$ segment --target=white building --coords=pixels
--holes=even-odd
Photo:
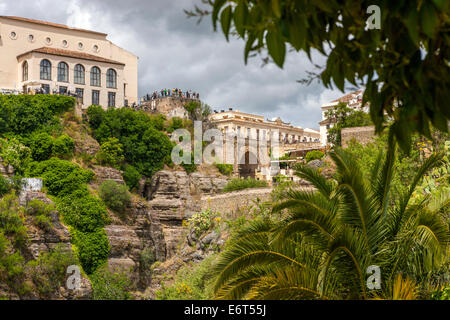
[[[344,96],[329,103],[325,104],[321,106],[322,117],[322,121],[319,123],[320,127],[320,141],[324,147],[328,144],[328,130],[334,126],[333,120],[327,118],[327,112],[336,106],[340,103],[346,103],[348,107],[357,110],[362,110],[365,112],[369,112],[368,106],[362,108],[362,101],[363,91],[359,90],[348,94]]]
[[[114,44],[107,39],[107,34],[83,29],[69,27],[64,25],[12,16],[0,16],[0,92],[7,92],[27,93],[38,89],[48,93],[54,93],[65,94],[69,92],[77,94],[82,100],[84,108],[94,103],[105,107],[120,107],[126,104],[138,103],[138,57]]]

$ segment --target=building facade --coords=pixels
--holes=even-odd
[[[305,129],[293,126],[289,123],[285,123],[279,117],[268,121],[262,116],[236,111],[229,109],[229,111],[216,112],[210,115],[209,120],[223,133],[224,139],[223,159],[224,163],[234,163],[234,172],[241,177],[249,177],[271,181],[273,177],[279,174],[278,160],[271,161],[271,158],[281,157],[298,148],[308,148],[316,144],[320,144],[320,135],[319,131],[311,129]],[[237,142],[237,137],[241,137],[245,139],[244,144],[240,146]],[[265,150],[268,154],[260,154]],[[232,160],[228,159],[231,154]],[[274,162],[277,168],[274,168]]]
[[[271,120],[267,120],[262,116],[242,112],[230,109],[229,111],[222,110],[221,112],[214,113],[210,115],[210,119],[217,127],[219,129],[226,133],[230,130],[238,134],[257,137],[265,136],[267,141],[270,141],[272,136],[272,132],[277,131],[279,132],[279,141],[283,144],[292,144],[300,142],[318,142],[320,139],[320,135],[319,131],[311,129],[305,129],[293,126],[289,123],[284,122],[279,118],[275,118]]]
[[[340,103],[346,103],[348,107],[357,110],[361,110],[365,112],[369,112],[369,108],[367,106],[363,107],[362,102],[363,91],[359,90],[348,94],[329,103],[325,104],[321,106],[322,117],[322,121],[319,123],[320,127],[320,141],[323,146],[326,146],[328,143],[328,130],[332,128],[335,124],[332,119],[328,119],[327,114],[328,112]]]
[[[0,16],[0,92],[15,93],[27,93],[35,91],[52,94],[76,94],[80,99],[84,108],[92,104],[97,104],[105,107],[119,107],[138,103],[138,57],[114,44],[107,39],[107,34],[83,29],[73,28],[64,25],[17,17]]]

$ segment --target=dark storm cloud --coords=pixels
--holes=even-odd
[[[149,1],[99,0],[72,0],[68,1],[44,0],[34,2],[22,0],[11,1],[0,0],[0,15],[14,15],[66,24],[108,33],[110,40],[139,56],[139,95],[163,88],[172,88],[176,87],[200,92],[204,101],[216,109],[233,107],[243,111],[261,114],[269,118],[279,116],[284,120],[303,127],[319,128],[317,123],[321,120],[320,105],[336,98],[341,95],[338,91],[325,90],[322,85],[302,86],[295,81],[305,77],[305,70],[312,70],[312,65],[304,54],[290,54],[283,70],[270,63],[261,69],[261,61],[259,57],[253,58],[246,67],[243,60],[243,41],[233,40],[227,43],[222,34],[213,32],[209,16],[198,26],[195,19],[188,19],[182,9],[191,9],[200,0],[153,0]],[[314,62],[321,64],[326,60],[316,53]]]

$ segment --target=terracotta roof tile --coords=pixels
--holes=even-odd
[[[35,49],[22,54],[17,57],[17,59],[25,55],[33,52],[53,55],[76,58],[81,59],[94,61],[120,65],[125,65],[125,64],[117,61],[111,60],[97,56],[85,53],[79,52],[53,48],[43,47],[44,48]]]
[[[357,90],[359,91],[352,92],[344,96],[333,101],[331,102],[347,102],[347,103],[355,97],[353,96],[355,96],[363,92],[362,90]]]
[[[53,27],[71,30],[83,32],[91,33],[104,36],[107,36],[107,34],[99,32],[83,29],[77,28],[73,28],[66,25],[54,23],[43,21],[13,16],[0,16],[0,18],[4,18],[14,20],[25,22],[33,23],[36,24],[45,25]]]

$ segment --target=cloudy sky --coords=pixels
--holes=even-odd
[[[290,54],[283,70],[272,64],[261,67],[262,63],[261,58],[255,57],[245,66],[243,56],[244,41],[232,39],[228,44],[222,34],[213,32],[209,16],[198,26],[196,20],[187,18],[182,9],[192,9],[196,3],[201,5],[201,0],[41,0],[37,1],[21,0],[0,0],[0,15],[11,15],[48,21],[108,33],[111,41],[139,56],[139,96],[163,88],[178,88],[200,92],[202,99],[217,110],[233,107],[242,111],[260,114],[270,118],[278,116],[296,126],[318,128],[318,123],[321,119],[320,105],[344,95],[337,90],[327,90],[320,84],[315,83],[308,86],[299,84],[295,81],[306,77],[305,71],[315,70],[305,55],[294,53]],[[314,54],[314,63],[321,64],[325,61],[324,57]]]

